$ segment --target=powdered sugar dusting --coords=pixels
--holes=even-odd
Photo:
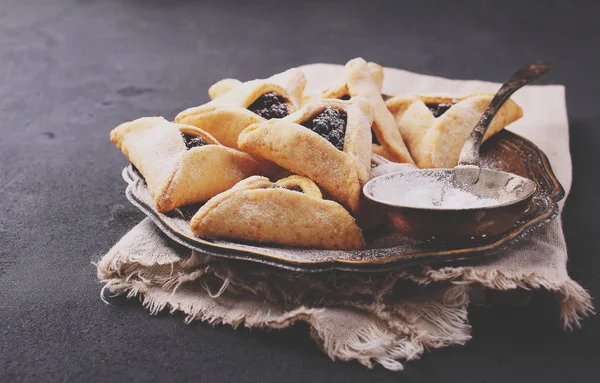
[[[456,188],[447,183],[444,183],[434,179],[427,179],[426,183],[411,184],[407,182],[406,184],[401,184],[396,188],[380,188],[374,189],[374,196],[376,199],[386,201],[392,204],[409,207],[422,208],[461,209],[470,208],[487,207],[499,204],[499,201],[491,198],[479,197],[467,191]]]
[[[428,209],[446,209],[453,210],[494,207],[517,201],[533,192],[532,187],[531,182],[519,176],[506,173],[496,173],[488,169],[482,169],[478,176],[467,169],[467,173],[461,173],[457,170],[453,171],[442,169],[432,169],[388,174],[367,185],[366,193],[375,200],[386,204],[413,208]],[[470,177],[474,177],[475,183],[466,182]]]

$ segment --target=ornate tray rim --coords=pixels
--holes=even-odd
[[[419,252],[408,254],[399,253],[374,260],[363,261],[348,259],[333,259],[329,261],[296,261],[272,254],[232,248],[206,241],[199,237],[191,238],[169,225],[149,206],[137,198],[132,191],[132,186],[135,181],[132,175],[131,164],[124,168],[122,174],[123,178],[128,184],[126,195],[129,201],[146,215],[170,238],[181,245],[202,253],[219,257],[256,262],[296,271],[313,272],[319,272],[335,270],[350,271],[389,271],[419,264],[445,263],[477,258],[484,256],[488,257],[512,245],[546,223],[557,217],[559,212],[558,202],[564,197],[565,191],[553,172],[547,156],[532,142],[508,130],[503,130],[496,137],[508,135],[512,140],[519,140],[535,154],[543,170],[543,179],[528,170],[530,178],[539,185],[543,182],[551,184],[551,192],[544,196],[548,204],[547,209],[507,234],[492,242],[482,243],[475,246],[448,250]],[[509,142],[502,143],[518,150],[522,149]]]

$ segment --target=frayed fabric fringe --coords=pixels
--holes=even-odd
[[[401,362],[419,358],[424,350],[464,344],[470,339],[470,327],[467,322],[467,308],[471,286],[476,285],[498,290],[545,288],[553,292],[560,304],[562,321],[567,329],[580,325],[581,319],[593,312],[591,297],[583,288],[570,279],[557,283],[536,275],[509,276],[496,272],[481,272],[472,268],[427,269],[420,273],[401,272],[373,275],[346,273],[334,273],[324,276],[261,269],[239,271],[223,262],[195,253],[186,262],[175,256],[162,256],[158,261],[140,257],[126,257],[117,251],[110,252],[96,264],[99,280],[104,284],[101,294],[104,302],[108,296],[119,295],[139,298],[152,315],[165,309],[185,313],[187,323],[197,319],[213,325],[222,324],[255,328],[285,328],[297,321],[304,321],[311,326],[311,335],[331,359],[347,361],[354,360],[370,368],[377,364],[391,370],[402,370],[403,366]],[[299,289],[290,288],[299,284]]]

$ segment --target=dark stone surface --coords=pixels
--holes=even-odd
[[[303,324],[280,333],[242,330],[200,324],[185,325],[180,315],[149,316],[135,300],[115,299],[110,306],[101,303],[92,261],[99,257],[143,216],[126,201],[120,171],[127,162],[108,140],[108,131],[119,123],[136,117],[159,115],[171,118],[183,108],[208,101],[207,87],[223,77],[257,78],[310,62],[342,63],[358,55],[383,65],[454,78],[472,78],[499,81],[527,62],[542,59],[554,64],[554,70],[540,82],[565,84],[567,92],[575,182],[563,216],[570,254],[569,269],[573,278],[600,297],[599,261],[600,227],[597,223],[600,204],[597,159],[600,131],[598,123],[599,7],[595,3],[503,1],[440,2],[329,2],[215,3],[145,0],[115,1],[3,0],[0,9],[0,328],[0,381],[265,381],[329,381],[501,382],[600,381],[600,319],[594,316],[583,323],[583,330],[563,333],[553,301],[541,294],[527,308],[473,308],[470,313],[474,339],[467,346],[434,351],[407,365],[405,373],[392,373],[380,367],[369,370],[355,363],[331,362],[314,344]]]

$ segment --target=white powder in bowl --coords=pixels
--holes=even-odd
[[[465,209],[487,207],[502,204],[498,199],[482,197],[476,195],[466,190],[453,186],[449,173],[441,175],[437,172],[435,176],[419,173],[404,173],[400,176],[390,177],[384,182],[373,183],[370,192],[374,199],[390,204],[408,207],[431,209]]]
[[[487,207],[499,204],[499,201],[489,198],[479,197],[469,192],[446,185],[442,190],[442,184],[438,185],[430,184],[428,185],[414,185],[406,190],[394,189],[380,189],[377,194],[373,194],[375,198],[389,203],[408,207],[425,208],[456,209],[461,209]]]

